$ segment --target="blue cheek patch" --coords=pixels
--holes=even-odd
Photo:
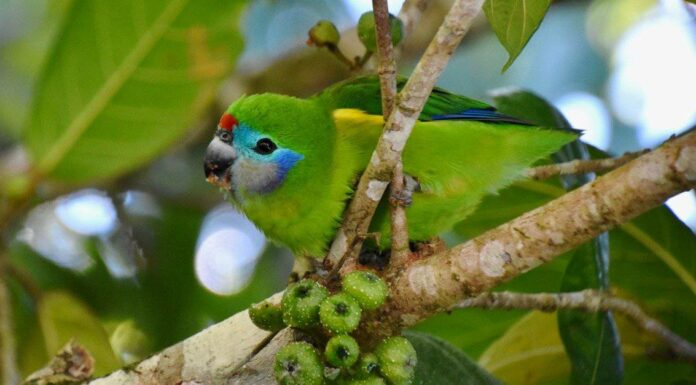
[[[304,158],[303,156],[293,151],[285,149],[279,149],[273,157],[278,166],[277,173],[278,179],[282,182],[285,178],[289,170],[300,160]]]

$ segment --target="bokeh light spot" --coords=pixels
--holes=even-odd
[[[195,269],[197,277],[203,286],[212,292],[221,295],[230,295],[239,292],[249,283],[258,259],[263,253],[265,246],[265,237],[248,219],[227,205],[214,210],[205,218],[197,244],[195,259]]]

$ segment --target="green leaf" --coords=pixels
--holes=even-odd
[[[197,115],[211,100],[221,78],[230,72],[234,59],[242,48],[236,22],[243,1],[186,0],[120,1],[76,1],[70,9],[40,78],[25,137],[25,143],[31,154],[37,172],[65,182],[79,182],[116,176],[133,169],[180,139]]]
[[[571,384],[621,384],[623,376],[623,358],[618,330],[611,312],[601,312],[593,314],[570,310],[558,312],[558,326],[566,351],[572,362]],[[608,256],[606,243],[596,240],[582,246],[576,250],[566,270],[561,288],[561,292],[577,291],[589,288],[606,289],[607,280]]]
[[[621,384],[623,370],[623,359],[617,327],[610,312],[591,314],[575,311],[560,311],[558,318],[561,337],[572,363],[571,384]],[[561,286],[563,292],[583,290],[589,288],[607,290],[608,286],[609,254],[608,235],[604,233],[575,251],[566,269]],[[521,90],[496,93],[495,98],[501,112],[522,118],[536,124],[547,125],[563,130],[573,130],[568,121],[552,104],[535,94]],[[589,159],[589,153],[586,145],[578,140],[565,146],[553,156],[554,161],[561,162],[577,159]],[[594,174],[572,176],[563,176],[562,181],[566,189],[576,188],[594,179]]]
[[[479,360],[480,365],[509,385],[566,384],[571,371],[571,366],[558,332],[556,314],[533,311],[523,317],[485,351]],[[661,362],[647,359],[649,353],[655,354],[656,338],[647,335],[642,329],[639,329],[630,321],[618,316],[618,322],[623,338],[622,347],[626,354],[626,371],[624,383],[633,385],[652,384],[671,384],[679,379],[695,378],[696,369],[692,364],[681,362]],[[598,380],[594,383],[602,383]]]
[[[107,333],[100,322],[83,303],[68,293],[53,291],[43,295],[38,306],[38,314],[41,330],[44,337],[46,352],[51,357],[57,353],[66,343],[73,339],[88,350],[95,359],[95,375],[102,375],[119,368],[121,364],[112,350]]]
[[[696,248],[696,238],[691,230],[676,218],[674,214],[665,206],[656,208],[611,232],[612,284],[636,299],[650,314],[666,324],[675,332],[691,341],[696,341],[696,305],[696,260],[693,255]]]
[[[551,0],[487,0],[484,4],[483,9],[496,35],[509,54],[509,58],[502,70],[507,70],[521,52],[541,23],[550,5]]]
[[[494,341],[527,312],[521,311],[488,310],[471,308],[456,310],[446,313],[441,313],[429,318],[416,326],[413,329],[445,340],[456,347],[462,350],[468,355],[475,359]]]
[[[696,385],[696,367],[693,365],[685,365],[684,363],[652,360],[645,358],[627,361],[624,383],[630,385],[653,385],[657,384],[674,385]]]
[[[464,385],[500,385],[501,383],[467,357],[462,351],[442,340],[423,333],[410,331],[403,334],[414,346],[418,355],[418,362],[414,384],[421,385],[459,384]]]
[[[485,351],[479,359],[479,364],[493,375],[510,385],[519,384],[545,384],[552,380],[565,377],[570,373],[570,363],[565,353],[564,347],[557,330],[555,314],[549,314],[534,311],[530,313],[521,319]]]

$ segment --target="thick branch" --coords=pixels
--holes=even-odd
[[[390,303],[379,319],[365,320],[374,335],[389,332],[415,323],[433,313],[450,309],[463,300],[524,272],[659,204],[669,197],[696,185],[696,131],[669,142],[656,151],[642,156],[630,163],[568,194],[459,246],[408,266],[392,280]],[[172,384],[183,382],[214,384],[243,383],[251,374],[258,384],[273,384],[271,358],[278,348],[291,339],[285,331],[271,339],[272,335],[255,327],[244,311],[187,339],[146,360],[129,370],[121,370],[92,383],[101,385],[143,383]]]
[[[98,385],[155,384],[171,385],[184,383],[193,384],[231,384],[230,379],[243,373],[248,374],[251,362],[259,359],[255,356],[271,342],[273,335],[266,331],[259,329],[251,322],[247,311],[243,311],[201,332],[146,359],[135,366],[112,373],[106,377],[94,380],[90,384]],[[275,302],[280,302],[281,292],[268,299]],[[263,369],[271,374],[272,364]]]
[[[669,141],[661,147],[545,205],[449,250],[425,260],[415,262],[402,271],[393,281],[390,307],[384,313],[397,328],[409,326],[434,313],[449,309],[463,299],[489,289],[529,270],[660,204],[670,197],[693,187],[696,183],[696,131]]]
[[[572,309],[592,313],[603,311],[613,311],[623,314],[643,330],[663,340],[676,355],[691,362],[696,362],[696,346],[673,332],[657,320],[649,316],[636,304],[626,299],[618,298],[596,290],[589,289],[584,291],[561,293],[542,293],[534,294],[503,292],[487,292],[475,297],[466,299],[456,305],[456,308],[469,308],[473,307],[488,309],[534,309],[547,312],[555,311],[561,309]]]
[[[376,208],[392,176],[393,170],[399,159],[414,125],[437,79],[457,46],[480,11],[483,0],[457,0],[452,7],[401,93],[397,96],[397,105],[385,125],[385,130],[380,138],[367,168],[361,177],[353,199],[347,210],[341,227],[337,233],[325,262],[330,266],[335,266],[359,249],[362,242],[360,240],[367,232],[369,224]]]
[[[567,162],[536,167],[526,170],[525,176],[532,179],[541,180],[560,175],[567,175],[582,174],[590,172],[605,172],[616,168],[648,152],[648,150],[637,152],[630,152],[616,158],[596,159],[586,160],[580,159]]]

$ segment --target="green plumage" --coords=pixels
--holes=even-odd
[[[382,129],[381,104],[378,78],[371,76],[341,82],[308,99],[268,94],[245,97],[232,104],[228,110],[242,124],[271,139],[281,148],[292,150],[303,157],[288,172],[282,183],[271,192],[253,193],[233,185],[233,202],[271,239],[289,247],[297,255],[322,256],[329,245],[357,179],[366,166]],[[413,204],[407,210],[410,235],[413,240],[425,240],[446,231],[473,211],[484,195],[494,193],[519,178],[523,170],[575,138],[574,134],[524,125],[468,120],[433,120],[442,115],[457,114],[470,109],[493,110],[490,105],[435,88],[421,114],[403,153],[404,172],[420,182],[421,190],[413,195]],[[383,200],[372,222],[371,229],[382,233],[382,247],[389,246],[389,227],[387,207]]]

